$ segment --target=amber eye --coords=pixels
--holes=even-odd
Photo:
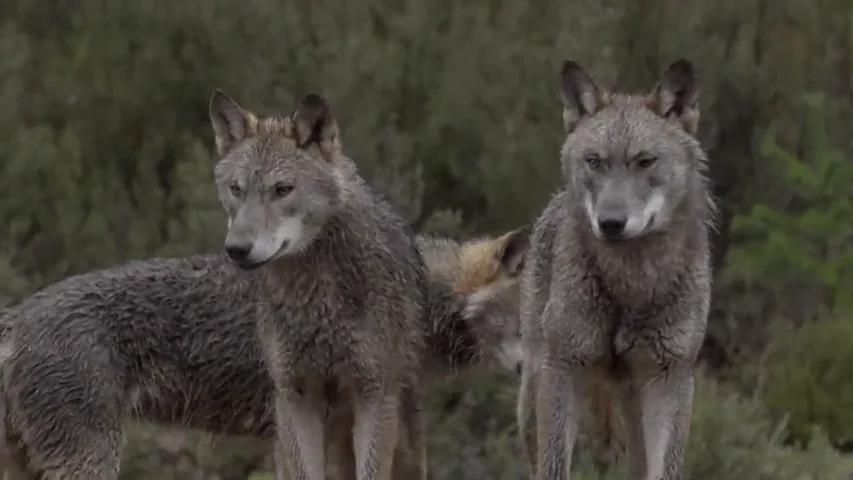
[[[584,157],[585,162],[590,168],[595,169],[599,168],[601,164],[601,157],[597,154],[589,154]]]
[[[289,195],[294,189],[293,185],[279,184],[274,187],[274,192],[275,196],[279,198],[283,198]]]
[[[657,157],[650,155],[644,155],[637,158],[636,163],[639,168],[645,169],[653,165],[657,161]]]
[[[236,197],[239,197],[242,192],[241,188],[240,188],[239,184],[235,183],[233,183],[229,186],[229,190],[232,195]]]

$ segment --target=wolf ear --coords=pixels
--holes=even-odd
[[[565,60],[561,70],[561,93],[563,104],[563,121],[566,132],[571,132],[582,118],[595,113],[607,104],[609,96],[607,92],[598,86],[593,78],[576,62],[572,60]]]
[[[253,114],[243,109],[222,90],[216,88],[209,102],[209,115],[214,132],[217,150],[220,156],[224,155],[237,143],[251,136],[256,128],[257,120]]]
[[[308,150],[317,148],[322,158],[329,162],[333,162],[340,153],[341,147],[338,126],[327,101],[319,95],[313,93],[306,96],[302,101],[299,108],[292,116],[293,126],[295,139],[300,148]]]
[[[651,109],[661,116],[668,119],[672,118],[677,120],[688,133],[695,135],[698,127],[699,115],[698,98],[699,90],[696,71],[688,60],[681,58],[672,63],[663,73],[661,79],[650,95],[648,103]]]
[[[518,276],[522,271],[529,246],[529,237],[532,229],[528,225],[507,233],[497,239],[498,245],[496,252],[496,256],[501,266],[502,270],[512,277]]]

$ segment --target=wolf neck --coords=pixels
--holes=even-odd
[[[708,221],[707,198],[703,190],[686,199],[675,213],[671,224],[665,232],[654,233],[642,238],[618,243],[608,243],[597,238],[593,235],[583,212],[575,212],[576,220],[573,227],[583,226],[568,235],[574,235],[579,247],[578,251],[587,258],[579,259],[599,274],[607,285],[611,285],[620,298],[642,301],[678,282],[682,282],[708,268],[709,258]]]

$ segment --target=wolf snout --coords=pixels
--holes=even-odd
[[[232,244],[225,246],[225,251],[230,260],[239,263],[245,262],[249,257],[249,255],[252,249],[252,244]]]
[[[605,237],[618,237],[623,234],[627,223],[627,218],[620,216],[604,216],[597,219],[598,228]]]

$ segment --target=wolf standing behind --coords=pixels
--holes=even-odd
[[[259,117],[243,109],[220,90],[211,98],[210,113],[220,159],[214,169],[220,200],[229,217],[225,251],[234,262],[247,270],[263,266],[261,284],[255,298],[261,347],[275,386],[277,478],[293,480],[324,480],[325,474],[324,431],[329,431],[335,418],[351,415],[356,472],[358,480],[389,479],[397,434],[397,409],[404,384],[413,386],[424,355],[424,337],[426,274],[408,225],[377,197],[342,157],[338,127],[324,98],[308,94],[294,114],[283,118]]]
[[[704,172],[708,158],[695,138],[699,114],[697,76],[688,60],[681,59],[670,65],[649,94],[631,95],[606,91],[574,61],[565,61],[562,70],[563,121],[567,134],[560,156],[566,185],[552,198],[533,229],[528,267],[522,280],[521,322],[524,359],[517,415],[533,475],[536,479],[565,480],[570,476],[572,453],[579,430],[578,419],[582,408],[590,408],[598,458],[619,443],[628,448],[630,479],[673,480],[681,478],[682,459],[690,422],[694,384],[693,368],[704,336],[711,293],[708,234],[714,218],[714,206]]]

